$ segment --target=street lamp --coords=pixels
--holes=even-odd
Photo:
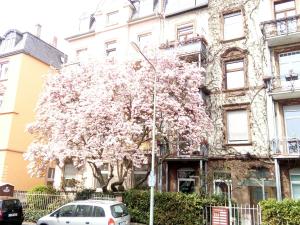
[[[154,189],[156,181],[155,170],[154,165],[155,161],[155,157],[156,129],[156,124],[155,126],[156,120],[156,100],[157,96],[156,95],[157,89],[156,85],[157,81],[157,73],[156,69],[152,63],[150,61],[143,53],[139,47],[135,42],[131,42],[131,44],[135,51],[136,51],[143,56],[142,57],[149,63],[154,72],[154,77],[153,96],[153,112],[152,131],[152,142],[151,161],[151,170],[149,178],[150,194],[150,210],[149,225],[153,225],[154,204]]]

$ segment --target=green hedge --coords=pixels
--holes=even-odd
[[[29,222],[35,222],[42,217],[52,212],[49,210],[30,209],[25,209],[24,212],[24,221]]]
[[[271,200],[266,200],[261,202],[260,204],[262,208],[262,217],[263,225],[299,225],[300,223],[300,201],[290,200],[292,199],[286,199],[280,202],[279,202],[274,199],[269,199]]]
[[[195,194],[186,194],[175,192],[163,192],[161,193],[155,193],[154,224],[157,225],[199,225],[203,224],[203,215],[202,211],[205,205],[212,204],[221,204],[223,203],[222,199],[214,198],[204,198],[199,195]],[[127,206],[130,214],[132,222],[137,222],[147,224],[149,220],[149,207],[150,195],[149,191],[131,190],[124,193],[124,202]]]

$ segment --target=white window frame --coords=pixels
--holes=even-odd
[[[187,23],[185,24],[184,24],[177,26],[176,35],[177,35],[177,39],[179,42],[188,40],[194,36],[194,24],[192,23]]]
[[[47,181],[54,181],[55,173],[55,168],[49,167],[47,173]],[[50,171],[50,175],[49,173]]]
[[[294,60],[296,61],[289,60],[285,62],[281,62],[281,58],[286,56],[299,55],[299,59],[300,57],[300,50],[296,50],[298,51],[292,51],[280,53],[278,57],[279,65],[279,73],[282,81],[284,82],[289,81],[298,82],[299,86],[300,85],[300,81],[299,83],[300,77],[300,70],[297,66],[297,62],[298,63],[300,67],[300,60],[298,61]],[[290,70],[287,74],[284,74],[282,71],[282,67],[287,64]],[[297,68],[298,70],[298,71],[296,70]],[[294,71],[295,70],[297,71]]]
[[[238,89],[244,88],[246,85],[245,66],[244,59],[238,59],[240,60],[236,60],[226,61],[225,64],[225,70],[226,88],[227,90]],[[243,84],[239,86],[235,86],[237,85],[235,84],[232,85],[231,81],[230,83],[228,78],[231,73],[231,76],[237,77],[236,79],[239,78],[239,81],[242,77],[242,79],[243,80],[238,82]],[[241,67],[237,67],[233,69],[228,69],[229,64],[230,65],[237,64],[239,63],[242,63],[242,65]],[[241,77],[238,76],[240,74],[235,74],[238,72],[242,73]],[[230,79],[230,80],[234,80],[235,79]]]
[[[288,127],[287,120],[292,119],[300,119],[300,105],[286,105],[288,106],[283,106],[284,120],[285,129],[285,133],[287,141],[286,143],[287,147],[288,154],[293,154],[300,155],[300,135],[297,137],[290,137],[288,134]],[[286,113],[292,110],[297,111],[299,115],[291,117],[287,117]],[[293,145],[296,146],[297,150],[296,151],[292,150],[294,149],[289,147]]]
[[[107,13],[106,18],[106,24],[107,26],[114,25],[118,24],[118,17],[119,11],[115,11]]]
[[[290,187],[291,195],[292,199],[296,199],[294,198],[293,189],[293,184],[300,185],[300,181],[292,181],[291,176],[293,175],[300,176],[300,168],[294,168],[296,169],[291,169],[290,172]],[[300,198],[298,199],[296,200],[300,200]]]
[[[181,168],[177,170],[177,192],[181,191],[179,190],[180,188],[180,182],[182,181],[186,181],[193,182],[194,184],[195,192],[196,190],[196,181],[195,177],[197,176],[189,177],[182,178],[184,177],[179,177],[179,172],[194,172],[196,175],[196,170],[192,168]]]
[[[226,110],[226,130],[227,140],[227,144],[243,144],[248,143],[250,142],[250,138],[249,121],[249,113],[247,108],[243,108],[241,109],[230,109]],[[233,131],[230,131],[230,127],[229,114],[232,113],[236,113],[238,112],[245,112],[246,119],[245,123],[245,129],[246,129],[243,133],[247,135],[247,139],[239,139],[231,137],[234,133],[233,134],[229,133]],[[233,126],[237,126],[236,120],[232,120],[232,123],[235,125]],[[241,121],[239,119],[239,128],[244,127],[240,125]],[[241,117],[240,119],[242,119]]]
[[[105,42],[105,53],[106,57],[110,59],[114,59],[115,56],[117,52],[117,42],[118,41],[115,40],[111,41]],[[109,55],[113,52],[115,53],[113,55]]]
[[[150,43],[152,35],[152,34],[150,31],[149,33],[145,33],[138,35],[137,39],[139,44],[139,46],[142,50],[143,49],[147,47],[152,43]],[[149,43],[144,43],[144,41],[141,42],[141,40],[144,38],[146,38],[147,41],[149,37]]]
[[[8,61],[4,61],[6,62],[0,62],[0,80],[5,80],[9,77],[7,77],[8,73],[8,63],[9,65]]]
[[[226,40],[231,40],[240,38],[244,36],[244,21],[243,14],[241,10],[230,13],[227,13],[223,14],[223,39]],[[235,17],[238,16],[242,18],[238,19],[237,18],[237,22],[231,23],[228,24],[229,20],[234,17]],[[236,31],[240,31],[233,36],[232,37],[232,32],[233,30]]]

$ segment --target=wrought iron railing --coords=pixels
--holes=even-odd
[[[266,38],[270,38],[278,36],[291,34],[300,31],[300,15],[294,15],[296,16],[292,16],[280,19],[267,21],[262,23],[262,26],[263,32]]]
[[[273,139],[271,142],[271,146],[272,150],[275,155],[292,156],[300,156],[300,138],[288,138],[286,139]]]
[[[293,91],[297,89],[300,89],[300,75],[296,74],[292,74],[294,75],[289,75],[277,77],[273,79],[273,89],[280,89],[288,91],[289,90]]]
[[[184,54],[182,55],[187,54],[200,53],[201,55],[201,61],[205,61],[207,56],[207,50],[206,45],[207,47],[207,42],[205,38],[201,36],[197,35],[197,36],[180,41],[176,40],[171,41],[167,41],[167,42],[160,45],[160,49],[169,50],[176,50],[179,55]]]

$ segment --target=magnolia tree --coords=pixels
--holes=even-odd
[[[151,149],[147,148],[151,142],[153,107],[154,74],[157,74],[157,101],[156,116],[157,140],[164,143],[169,153],[178,150],[178,143],[185,143],[183,151],[191,151],[197,149],[206,139],[207,132],[211,129],[211,122],[205,110],[200,92],[204,77],[204,70],[193,64],[180,61],[174,57],[152,59],[156,71],[146,62],[115,64],[102,63],[91,61],[84,64],[78,64],[65,66],[59,71],[48,76],[45,87],[37,105],[36,114],[36,119],[33,123],[29,124],[27,130],[36,137],[24,158],[30,161],[29,168],[31,174],[41,176],[46,170],[48,164],[55,161],[61,168],[67,160],[71,160],[78,169],[87,163],[91,166],[95,177],[105,191],[112,176],[116,177],[114,184],[122,185],[129,171],[134,167],[140,167],[148,162],[148,157]],[[111,167],[109,179],[104,179],[101,173],[101,165],[108,162]]]

